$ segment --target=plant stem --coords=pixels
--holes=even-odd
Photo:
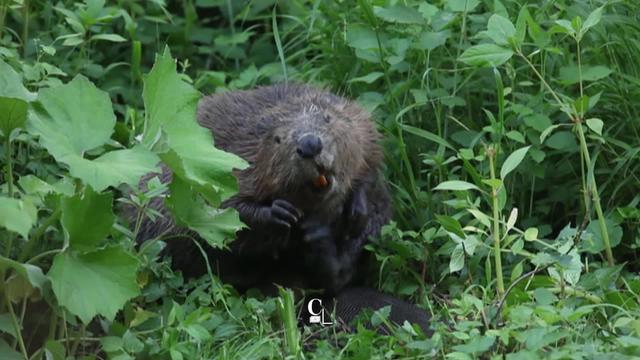
[[[497,291],[499,297],[504,293],[504,283],[502,271],[501,256],[501,247],[500,243],[499,222],[498,195],[498,188],[492,185],[492,192],[493,224],[493,229],[492,231],[494,239],[494,255],[497,286]],[[495,175],[495,168],[494,163],[495,151],[492,146],[487,149],[490,165],[490,174],[492,182],[496,180]]]
[[[23,22],[22,43],[23,57],[26,57],[27,51],[27,46],[29,31],[29,19],[30,15],[29,10],[29,2],[28,0],[24,0],[23,3]]]
[[[14,311],[10,300],[8,296],[8,292],[4,291],[4,296],[12,321],[16,334],[20,349],[25,359],[29,359],[21,332],[21,328]]]
[[[13,198],[13,181],[12,158],[12,144],[10,138],[10,134],[5,134],[5,142],[6,164],[6,180],[8,188],[8,197]]]
[[[6,0],[0,0],[0,39],[2,38],[4,27],[7,10],[8,4]]]
[[[598,219],[600,230],[605,249],[607,260],[610,266],[614,266],[614,259],[612,253],[608,232],[599,196],[597,185],[593,171],[589,171],[592,163],[590,157],[587,146],[582,123],[579,121],[575,123],[581,148],[587,168],[588,182],[590,186],[589,190]]]
[[[610,244],[609,237],[601,205],[594,174],[588,170],[591,168],[591,162],[582,125],[582,119],[576,114],[568,114],[576,127],[580,144],[582,155],[587,166],[588,182],[591,188],[591,195],[599,222],[601,234],[605,248],[607,259],[610,266],[614,265],[614,261]],[[518,54],[529,66],[561,107],[563,109],[567,108],[566,104],[562,102],[555,92],[524,54],[518,51]],[[588,210],[588,204],[585,204],[585,205]]]

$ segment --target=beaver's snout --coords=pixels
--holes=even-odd
[[[305,159],[309,159],[313,158],[319,154],[322,150],[322,143],[321,139],[317,136],[313,134],[306,134],[299,138],[297,146],[297,151],[298,155]]]

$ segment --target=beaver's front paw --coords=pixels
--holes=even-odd
[[[266,210],[264,222],[273,225],[284,228],[288,230],[296,224],[302,216],[302,212],[287,201],[278,199],[273,201],[270,207],[267,207]]]
[[[347,209],[347,216],[348,232],[350,237],[356,237],[365,231],[368,219],[368,210],[366,192],[363,188],[361,188],[354,191],[350,202]]]

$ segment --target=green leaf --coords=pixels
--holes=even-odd
[[[477,335],[479,336],[474,336],[471,340],[464,344],[452,346],[454,350],[469,354],[481,353],[489,350],[494,343],[496,339],[494,336],[486,336]]]
[[[515,37],[516,33],[516,29],[510,20],[506,18],[496,14],[494,14],[489,18],[488,23],[488,27],[487,34],[496,44],[501,45],[509,45],[510,41],[509,40]]]
[[[494,44],[479,44],[466,49],[460,57],[459,60],[469,65],[481,67],[496,67],[508,61],[513,55],[513,51]]]
[[[2,269],[11,268],[19,275],[23,278],[33,287],[42,290],[45,284],[48,280],[44,275],[41,268],[37,266],[30,264],[21,263],[11,259],[0,256],[0,268]]]
[[[157,165],[160,160],[155,154],[149,151],[142,146],[136,146],[131,149],[116,150],[108,152],[93,160],[89,160],[81,158],[71,158],[68,162],[73,176],[79,178],[99,191],[111,186],[115,186],[124,183],[128,184],[134,187],[138,184],[141,177],[146,174],[157,171]]]
[[[530,115],[523,118],[524,123],[528,126],[540,132],[542,132],[549,128],[552,124],[551,120],[547,115],[539,113],[534,114]]]
[[[395,5],[385,8],[376,6],[375,5],[373,9],[376,16],[385,21],[403,24],[424,24],[424,19],[420,12],[413,8],[401,5]]]
[[[525,230],[524,235],[525,240],[530,241],[536,240],[538,237],[538,229],[534,227],[533,227]]]
[[[61,206],[62,212],[61,221],[64,228],[69,237],[69,246],[73,249],[82,250],[80,251],[93,250],[103,240],[107,237],[114,223],[115,217],[112,211],[113,194],[109,192],[101,194],[94,192],[90,187],[86,187],[84,192],[73,197],[66,197],[61,200]]]
[[[445,44],[447,40],[451,35],[451,31],[447,30],[436,32],[425,32],[421,33],[415,46],[417,49],[424,50],[432,50]]]
[[[590,222],[586,230],[593,236],[584,236],[581,245],[582,251],[586,251],[593,254],[597,254],[604,251],[605,247],[600,228],[599,221],[595,220]],[[605,218],[605,224],[608,234],[611,248],[615,247],[621,242],[623,233],[622,227],[609,218]]]
[[[359,82],[363,82],[369,84],[373,83],[384,75],[382,72],[372,72],[364,76],[354,78],[349,80],[348,82],[350,83]]]
[[[502,165],[500,173],[500,177],[504,180],[506,176],[516,168],[522,161],[529,150],[530,146],[526,146],[515,151],[509,155]]]
[[[554,149],[559,150],[571,150],[577,148],[577,143],[575,137],[571,132],[567,131],[560,131],[555,133],[546,141],[546,145]]]
[[[481,190],[477,186],[471,183],[465,181],[455,180],[451,180],[443,182],[436,186],[433,190],[447,190],[456,191],[477,190]]]
[[[0,97],[10,98],[23,100],[25,102],[30,102],[36,99],[36,95],[30,92],[24,87],[21,76],[9,65],[0,59]]]
[[[235,233],[239,230],[245,227],[239,218],[237,211],[231,208],[223,209],[216,209],[209,206],[199,197],[191,191],[188,184],[175,176],[170,186],[171,195],[166,201],[169,208],[180,223],[195,231],[213,247],[222,248],[235,237]]]
[[[586,120],[586,123],[589,128],[593,131],[599,135],[602,135],[603,124],[604,125],[602,120],[598,118],[591,118]]]
[[[347,45],[356,49],[363,50],[367,50],[378,49],[378,44],[376,34],[374,31],[367,27],[361,25],[355,24],[347,26],[346,39]]]
[[[152,70],[145,79],[143,94],[147,116],[147,127],[142,142],[148,146],[156,142],[162,130],[166,137],[166,142],[171,151],[161,154],[164,162],[179,176],[196,186],[198,191],[202,193],[212,205],[216,206],[237,192],[237,180],[232,174],[233,170],[246,168],[247,164],[244,160],[233,154],[225,152],[214,147],[214,140],[209,130],[202,127],[196,122],[197,102],[200,97],[198,92],[178,75],[175,62],[167,49],[162,56],[158,56]]]
[[[589,15],[585,21],[582,25],[581,33],[583,34],[587,32],[590,28],[596,25],[600,22],[602,16],[603,8],[604,7],[599,7],[589,14]]]
[[[66,251],[55,256],[50,270],[48,274],[52,284],[52,288],[59,304],[81,319],[83,323],[87,324],[97,315],[103,315],[109,320],[113,320],[116,314],[128,300],[138,295],[139,291],[136,281],[136,274],[138,267],[138,260],[119,246],[114,246],[83,254],[79,253]]]
[[[450,261],[449,264],[449,270],[451,274],[460,270],[464,267],[465,257],[465,256],[462,244],[458,244],[454,249],[451,255]]]
[[[480,4],[480,0],[447,0],[446,5],[451,11],[458,12],[471,12]]]
[[[27,117],[28,102],[34,99],[35,95],[29,92],[23,85],[21,76],[13,70],[11,66],[0,60],[0,130],[4,136],[9,136],[14,129],[24,127]]]
[[[402,124],[402,129],[412,134],[416,135],[425,139],[436,143],[450,149],[455,151],[456,149],[445,140],[441,137],[435,134],[417,127]]]
[[[605,66],[582,66],[582,81],[596,81],[608,77],[613,71]],[[577,66],[566,66],[560,68],[559,79],[563,84],[570,85],[579,83],[580,79],[580,74],[579,70]]]
[[[117,34],[96,34],[98,35],[94,35],[89,39],[92,40],[102,40],[112,42],[125,42],[128,40],[127,39]]]
[[[19,234],[26,240],[29,238],[29,232],[37,220],[37,208],[27,199],[17,199],[0,196],[0,226]]]
[[[0,130],[2,135],[8,137],[15,128],[23,128],[26,122],[28,105],[25,101],[19,99],[0,97]]]
[[[436,215],[437,221],[449,232],[453,233],[461,238],[465,238],[465,235],[459,222],[454,218],[450,216],[442,215]]]
[[[68,84],[40,90],[38,101],[28,121],[28,131],[40,136],[40,142],[57,161],[67,164],[71,175],[80,179],[99,192],[109,186],[117,186],[123,182],[136,187],[140,177],[147,173],[156,171],[159,160],[156,155],[141,147],[106,153],[94,160],[88,160],[83,157],[86,152],[108,143],[115,124],[115,118],[108,94],[98,89],[85,77],[77,76]]]
[[[515,35],[516,43],[519,47],[524,41],[526,36],[527,23],[527,19],[531,17],[529,12],[527,6],[522,6],[520,10],[517,18],[515,27],[516,31]]]

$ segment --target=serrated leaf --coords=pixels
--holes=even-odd
[[[529,150],[530,146],[526,146],[517,150],[510,154],[504,162],[501,168],[500,175],[501,179],[505,179],[507,175],[515,169],[522,161]]]
[[[238,156],[218,149],[213,146],[214,142],[210,131],[200,126],[196,121],[197,104],[200,94],[177,74],[175,62],[167,49],[163,55],[157,57],[152,70],[145,79],[143,94],[147,116],[147,128],[143,137],[143,144],[150,146],[156,141],[162,131],[166,136],[166,142],[171,150],[162,154],[162,158],[176,174],[196,186],[198,191],[202,193],[212,205],[216,206],[237,192],[237,179],[231,174],[234,169],[244,169],[248,164]]]
[[[29,232],[37,220],[37,209],[28,199],[17,199],[0,196],[0,226],[19,234],[26,240],[29,238]]]
[[[477,190],[481,190],[477,186],[471,183],[464,181],[456,180],[447,181],[443,182],[436,186],[433,190],[447,190],[456,191]]]
[[[83,323],[88,324],[97,315],[102,315],[111,321],[127,301],[140,293],[136,281],[136,274],[138,267],[138,260],[118,246],[114,246],[83,254],[67,251],[60,253],[55,256],[48,276],[51,281],[53,291],[59,304],[81,319]]]
[[[115,123],[115,118],[108,94],[96,88],[89,80],[82,76],[77,76],[67,84],[52,88],[42,89],[39,93],[36,105],[28,120],[28,131],[40,136],[40,142],[58,162],[67,164],[71,175],[80,179],[99,192],[109,186],[116,186],[122,183],[137,186],[140,176],[157,170],[158,157],[142,147],[133,149],[121,150],[106,153],[94,160],[84,159],[85,153],[109,142]]]
[[[211,247],[222,248],[235,237],[236,232],[245,227],[239,218],[237,211],[231,208],[223,209],[216,209],[209,206],[190,189],[188,184],[179,178],[175,176],[170,186],[171,196],[166,201],[168,206],[179,222],[200,235]]]
[[[73,197],[66,197],[61,200],[61,208],[62,210],[61,221],[64,228],[69,237],[69,246],[73,249],[84,251],[93,250],[100,242],[106,238],[112,227],[116,216],[112,213],[113,194],[110,192],[100,194],[93,191],[90,187],[86,187],[84,192]]]
[[[489,18],[487,28],[487,34],[496,44],[501,45],[510,45],[509,39],[514,38],[516,34],[516,29],[512,22],[508,19],[500,15],[494,14]]]
[[[479,44],[466,49],[460,57],[459,60],[469,65],[481,67],[496,67],[508,61],[513,55],[513,51],[494,44]]]
[[[586,123],[589,128],[590,129],[599,135],[602,135],[603,124],[604,125],[602,120],[597,118],[591,118],[586,120]]]

